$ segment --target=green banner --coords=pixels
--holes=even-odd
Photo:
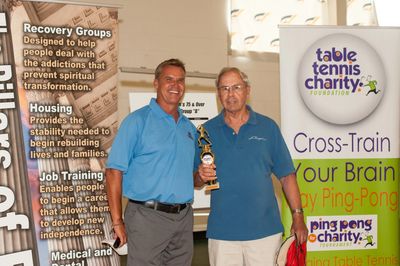
[[[304,217],[309,233],[307,244],[307,266],[344,265],[399,265],[399,210],[400,104],[400,81],[398,73],[400,66],[400,50],[397,48],[400,42],[400,32],[399,28],[379,27],[301,27],[281,26],[280,31],[281,120],[282,131],[295,164],[304,212]],[[283,204],[283,219],[288,234],[293,220],[286,204]]]
[[[398,221],[399,201],[399,166],[400,160],[396,158],[387,158],[383,159],[312,159],[294,160],[297,173],[297,178],[301,191],[302,202],[305,213],[307,226],[309,230],[307,265],[399,265],[397,254],[399,247],[399,229],[397,225]],[[290,210],[285,205],[284,210],[284,220],[291,220]],[[286,235],[290,232],[290,224],[285,224]],[[326,252],[332,250],[336,252]]]

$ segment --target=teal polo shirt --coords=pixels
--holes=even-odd
[[[207,233],[208,238],[223,240],[238,240],[242,241],[260,239],[283,231],[280,215],[271,177],[272,173],[279,179],[290,174],[295,171],[291,157],[277,124],[269,118],[255,112],[248,106],[250,114],[249,119],[240,129],[238,135],[225,123],[223,113],[205,123],[204,125],[209,134],[212,145],[212,149],[215,155],[216,173],[221,188],[211,191],[211,212],[208,220]],[[195,168],[200,163],[199,156],[201,151],[198,147],[196,151]]]
[[[155,99],[151,99],[148,105],[128,115],[123,121],[114,140],[108,159],[106,167],[123,171],[123,195],[127,198],[140,201],[155,200],[166,203],[187,203],[193,201],[193,168],[195,148],[195,128],[188,118],[183,115],[179,108],[179,118],[177,122],[158,105]]]

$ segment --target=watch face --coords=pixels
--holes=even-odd
[[[212,164],[214,160],[213,156],[209,155],[211,154],[206,154],[201,158],[203,159],[201,159],[204,164]]]

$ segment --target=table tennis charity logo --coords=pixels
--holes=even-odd
[[[307,225],[309,232],[307,247],[308,251],[346,250],[353,250],[378,249],[378,238],[377,233],[378,229],[377,220],[377,215],[355,215],[351,216],[307,216]]]
[[[321,119],[329,123],[342,125],[355,123],[364,119],[370,115],[376,108],[379,104],[384,94],[385,79],[385,74],[383,64],[377,52],[365,41],[355,36],[348,34],[331,34],[320,39],[310,46],[302,58],[298,70],[298,85],[300,94],[305,104],[312,113]]]

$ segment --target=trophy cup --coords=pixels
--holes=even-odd
[[[199,147],[203,148],[202,149],[200,156],[202,163],[207,164],[212,164],[215,160],[215,156],[211,149],[211,144],[212,146],[211,140],[210,142],[208,133],[202,125],[199,125],[197,129],[199,133],[198,142]],[[207,191],[215,189],[219,189],[219,184],[216,179],[207,182],[207,184],[205,188],[206,190]]]

